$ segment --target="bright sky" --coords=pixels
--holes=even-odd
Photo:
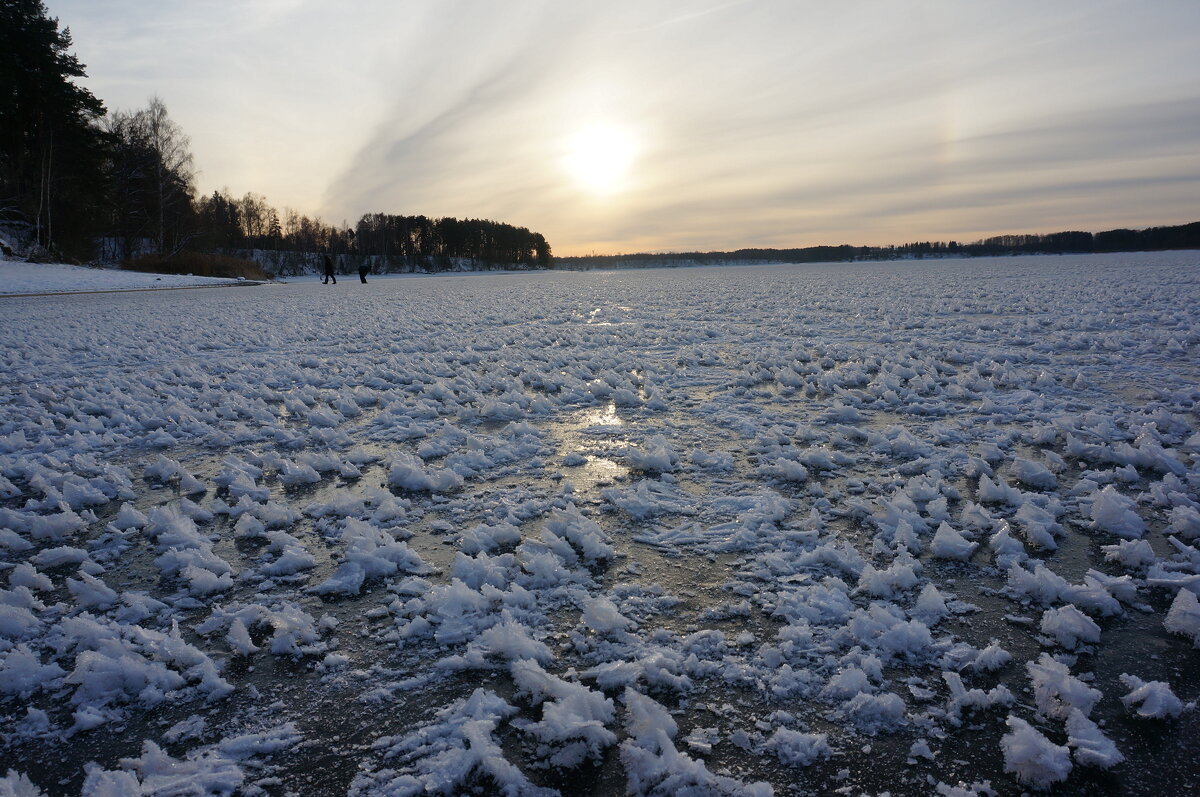
[[[364,212],[488,218],[542,231],[558,255],[976,239],[990,234],[1184,223],[1200,219],[1200,2],[1196,0],[707,0],[353,0],[45,0],[51,14],[70,27],[92,91],[111,108],[136,109],[157,93],[192,139],[200,190],[262,193],[274,205],[353,224]]]

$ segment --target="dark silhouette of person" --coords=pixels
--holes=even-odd
[[[370,270],[369,265],[365,262],[360,264],[358,271],[360,278],[361,282],[365,284],[367,281],[366,277]]]
[[[324,275],[323,284],[329,284],[332,279],[332,284],[336,284],[336,277],[334,271],[334,265],[330,256],[327,253],[324,257]]]

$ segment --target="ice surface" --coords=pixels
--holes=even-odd
[[[1200,638],[1200,431],[1197,427],[1200,279],[1194,254],[1117,257],[387,279],[360,286],[302,284],[249,289],[6,299],[1,332],[0,441],[0,759],[44,793],[150,793],[199,787],[253,794],[767,794],[802,787],[815,793],[1009,794],[1031,787],[1181,793],[1192,776],[1186,743],[1198,687],[1188,665]],[[1107,769],[1101,784],[1084,767]]]

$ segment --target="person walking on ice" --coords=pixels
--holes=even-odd
[[[334,271],[334,264],[329,254],[324,254],[324,275],[323,284],[329,284],[332,279],[332,284],[336,284],[336,277]]]
[[[366,277],[370,270],[370,267],[365,261],[360,264],[358,271],[360,278],[361,282],[365,284],[367,281]]]

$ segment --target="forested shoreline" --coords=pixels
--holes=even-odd
[[[7,238],[7,255],[32,260],[63,260],[170,269],[177,259],[195,268],[198,254],[241,255],[262,264],[270,274],[306,271],[326,253],[339,262],[366,259],[384,271],[547,267],[552,255],[545,237],[526,228],[489,220],[367,213],[354,226],[332,225],[289,208],[277,210],[260,195],[250,192],[237,199],[225,189],[197,197],[195,164],[186,132],[170,117],[165,102],[154,96],[143,109],[111,111],[77,80],[86,76],[85,66],[71,53],[72,37],[40,0],[8,0],[0,6],[0,156],[0,244]]]

